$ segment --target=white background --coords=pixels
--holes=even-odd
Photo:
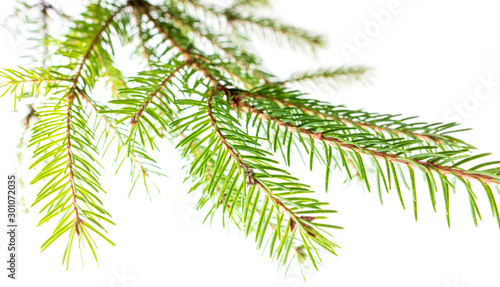
[[[481,287],[500,286],[500,234],[484,196],[478,187],[483,221],[478,228],[473,226],[465,191],[461,188],[452,196],[451,209],[452,228],[448,229],[443,211],[442,193],[438,193],[438,214],[433,214],[426,187],[419,181],[419,221],[415,222],[411,208],[403,210],[395,193],[385,195],[382,207],[375,193],[369,194],[358,184],[343,185],[344,175],[335,175],[329,193],[324,195],[323,170],[312,173],[297,165],[291,172],[313,186],[339,213],[330,217],[330,222],[346,228],[335,232],[335,243],[341,246],[338,257],[325,256],[319,272],[310,272],[305,283],[294,269],[286,276],[260,251],[256,251],[253,241],[245,238],[233,226],[229,232],[221,227],[217,216],[211,226],[201,224],[205,213],[193,211],[193,197],[186,195],[189,186],[182,184],[183,175],[178,155],[166,146],[163,157],[166,172],[170,178],[159,181],[162,193],[153,195],[150,202],[142,189],[136,189],[128,199],[129,186],[125,172],[115,177],[111,167],[103,173],[103,186],[109,192],[103,198],[117,225],[108,229],[117,246],[111,248],[101,241],[98,253],[100,265],[96,265],[86,252],[83,268],[75,248],[69,272],[61,266],[62,241],[40,254],[39,247],[51,231],[49,226],[36,228],[38,207],[21,216],[19,239],[19,281],[5,280],[5,271],[0,271],[2,286],[348,286],[390,286]],[[377,112],[419,116],[423,121],[434,122],[460,120],[465,126],[475,128],[459,136],[485,152],[490,151],[500,157],[498,124],[500,101],[500,87],[493,87],[488,99],[477,99],[476,90],[487,91],[481,80],[489,77],[500,82],[500,22],[498,1],[396,1],[397,11],[388,8],[392,1],[370,0],[333,1],[323,0],[276,0],[273,11],[268,13],[287,22],[324,35],[330,45],[312,58],[293,52],[273,49],[268,45],[257,45],[267,67],[274,73],[284,77],[292,72],[317,67],[362,64],[374,68],[371,84],[354,86],[337,91],[315,92],[314,96],[335,103]],[[0,175],[14,171],[17,165],[15,155],[20,127],[18,123],[22,113],[12,113],[12,97],[0,98],[1,154]],[[0,67],[14,67],[21,63],[23,43],[13,40],[3,29],[0,33]],[[347,58],[342,50],[347,44],[355,46],[355,40],[368,29],[369,35],[354,54]],[[30,186],[20,192],[30,203],[38,190]],[[0,20],[9,14],[10,0],[1,0]],[[6,258],[4,223],[2,223],[0,262]],[[382,24],[376,24],[376,15],[393,12]],[[0,214],[5,214],[5,195],[0,200]],[[58,0],[64,7],[72,6],[68,0]],[[454,109],[464,109],[468,113],[459,115]],[[406,193],[406,202],[409,207],[410,197]]]

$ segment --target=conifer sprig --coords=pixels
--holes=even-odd
[[[252,98],[267,101],[269,105],[273,102],[281,107],[296,108],[302,113],[309,115],[315,116],[321,119],[328,119],[340,124],[344,124],[358,129],[362,132],[369,130],[390,135],[396,137],[406,137],[421,140],[439,145],[445,145],[461,149],[465,148],[470,149],[474,148],[467,143],[446,134],[455,132],[450,130],[458,125],[454,123],[448,124],[407,123],[414,118],[398,119],[398,115],[379,114],[371,113],[360,110],[349,110],[342,106],[334,106],[327,103],[312,99],[304,98],[302,93],[298,93],[292,90],[287,91],[284,87],[274,87],[264,86],[264,87],[242,92],[239,95],[246,98]]]
[[[441,180],[445,200],[447,221],[450,225],[449,212],[449,188],[455,189],[455,184],[449,181],[448,176],[454,177],[463,183],[467,190],[472,209],[472,214],[475,224],[477,225],[476,213],[480,218],[475,196],[469,181],[478,181],[483,187],[489,200],[493,215],[497,220],[500,228],[500,218],[495,197],[489,184],[500,184],[500,170],[496,168],[477,171],[479,168],[499,164],[498,161],[479,164],[467,170],[459,167],[464,164],[489,154],[472,155],[463,149],[430,153],[426,152],[413,154],[411,148],[407,148],[406,153],[393,153],[399,151],[406,151],[400,146],[411,146],[414,142],[399,139],[400,143],[392,140],[388,141],[378,138],[374,138],[368,135],[362,135],[361,140],[347,135],[338,135],[346,128],[329,125],[327,120],[324,120],[317,125],[317,121],[309,128],[303,128],[312,122],[303,117],[298,117],[300,124],[295,122],[292,118],[287,118],[286,122],[279,116],[283,114],[282,109],[269,109],[265,112],[243,101],[241,97],[237,95],[232,97],[232,105],[234,109],[243,113],[252,113],[259,119],[263,120],[278,128],[275,134],[279,135],[279,127],[289,132],[291,141],[293,132],[304,138],[308,138],[325,143],[333,147],[341,154],[343,168],[348,169],[345,159],[349,158],[356,164],[356,169],[362,173],[361,177],[365,182],[368,189],[370,189],[370,185],[362,155],[367,156],[372,162],[373,167],[377,172],[378,185],[380,190],[380,180],[383,180],[386,190],[390,191],[390,179],[392,175],[403,208],[405,207],[402,196],[399,181],[404,182],[408,186],[407,182],[411,182],[411,188],[413,195],[415,218],[417,218],[415,176],[414,167],[421,171],[428,183],[434,210],[436,208],[434,192],[438,190],[438,185],[434,179],[434,172]],[[409,175],[405,175],[397,165],[407,166]],[[382,169],[379,160],[386,164],[387,172]],[[315,144],[311,144],[311,149],[305,151],[312,154]],[[332,131],[336,131],[335,136],[325,136],[325,134],[333,134]],[[396,174],[396,166],[401,171]],[[287,154],[291,153],[289,144]],[[332,160],[328,157],[327,162]],[[327,129],[323,132],[318,131]]]
[[[314,197],[314,191],[287,170],[295,164],[294,154],[306,159],[311,170],[317,170],[317,161],[325,168],[325,187],[327,191],[332,170],[346,172],[349,181],[360,179],[369,191],[376,188],[382,202],[382,190],[395,190],[404,209],[406,196],[411,196],[416,220],[417,216],[418,174],[423,178],[435,211],[438,193],[442,194],[449,226],[451,193],[461,185],[467,193],[474,223],[482,219],[474,183],[485,191],[493,216],[500,222],[496,199],[500,177],[500,161],[483,161],[488,154],[473,154],[474,147],[455,137],[457,124],[417,122],[412,118],[354,110],[309,98],[304,93],[290,89],[289,85],[330,83],[337,86],[365,80],[368,69],[364,67],[343,67],[294,74],[283,82],[261,68],[262,61],[249,47],[249,39],[258,36],[289,46],[313,50],[324,45],[322,38],[272,19],[259,16],[256,8],[269,6],[268,0],[238,0],[226,6],[210,6],[194,0],[176,0],[157,5],[145,0],[100,1],[87,5],[84,12],[72,21],[74,25],[53,43],[58,50],[43,49],[56,64],[31,68],[7,69],[0,72],[2,95],[13,95],[15,104],[27,98],[40,98],[40,106],[35,114],[40,118],[33,128],[29,147],[35,147],[32,167],[40,170],[31,183],[44,183],[33,204],[43,202],[41,224],[60,217],[52,234],[41,246],[42,252],[63,235],[69,236],[62,262],[68,267],[73,243],[77,238],[79,247],[87,244],[97,261],[95,235],[112,244],[107,236],[104,222],[113,224],[99,197],[104,191],[100,184],[100,160],[113,142],[117,143],[117,172],[127,158],[131,161],[132,190],[141,176],[147,189],[151,174],[163,175],[152,153],[163,150],[164,138],[174,139],[186,162],[185,171],[192,184],[190,191],[202,193],[196,208],[208,207],[207,220],[220,212],[224,225],[231,221],[249,237],[251,233],[257,247],[284,266],[296,260],[301,267],[312,265],[317,270],[321,249],[335,255],[338,246],[332,242],[332,232],[342,227],[328,223],[326,215],[337,213]],[[116,43],[134,46],[134,56],[147,61],[147,71],[136,70],[136,76],[124,77],[115,60]],[[98,81],[104,81],[112,87],[107,102],[101,104],[94,100]]]
[[[100,105],[78,90],[79,97],[88,103],[88,104],[97,115],[101,119],[105,122],[105,129],[103,133],[107,139],[110,131],[116,138],[118,143],[117,151],[120,151],[123,147],[127,146],[126,139],[126,135],[121,132],[113,123],[115,120],[110,118],[105,112],[102,112],[106,109]],[[143,149],[137,152],[136,153],[133,149],[129,148],[127,150],[127,155],[131,160],[133,165],[135,165],[140,171],[144,178],[148,175],[148,169],[145,164],[140,158],[140,154],[144,153]],[[106,139],[102,142],[106,143]],[[137,145],[134,146],[137,147]]]
[[[195,143],[195,137],[191,136],[186,137],[178,144],[189,151],[193,145],[198,146],[206,142],[207,148],[197,155],[189,171],[192,177],[207,177],[205,162],[209,161],[212,156],[216,157],[214,165],[207,179],[201,182],[209,182],[203,190],[208,195],[204,202],[213,197],[217,197],[213,211],[223,202],[225,207],[229,206],[229,217],[239,201],[242,209],[243,224],[247,234],[255,227],[254,218],[259,214],[259,222],[256,229],[256,240],[261,244],[269,226],[280,226],[275,228],[270,241],[270,256],[275,256],[283,264],[288,263],[288,255],[293,245],[293,241],[301,239],[297,235],[307,239],[300,242],[307,249],[316,250],[314,243],[335,255],[335,246],[323,233],[322,228],[340,228],[336,226],[320,223],[313,221],[325,218],[314,213],[328,213],[320,207],[326,204],[301,195],[309,193],[308,186],[299,183],[287,172],[271,165],[274,161],[265,157],[269,153],[261,149],[255,139],[238,129],[238,120],[230,115],[231,107],[222,97],[228,90],[219,85],[215,91],[213,87],[208,87],[212,92],[202,97],[207,99],[205,105],[203,101],[187,100],[178,100],[179,105],[199,106],[200,111],[171,123],[179,129],[186,129],[192,126],[198,127],[200,131],[195,134],[203,139]],[[219,182],[223,182],[223,190],[230,186],[228,191],[223,195],[216,192]],[[274,212],[276,212],[276,224],[268,224]],[[315,257],[310,253],[310,258],[315,266]],[[263,226],[264,214],[267,214],[268,218]],[[207,113],[208,121],[203,117],[203,113]],[[261,192],[264,192],[264,200],[261,199]],[[299,256],[297,259],[302,263],[303,258]],[[256,208],[260,204],[264,205],[260,208]]]
[[[58,215],[61,218],[52,235],[41,247],[42,251],[62,235],[69,232],[69,237],[67,246],[63,256],[63,263],[68,268],[72,245],[76,233],[80,245],[82,240],[87,243],[97,261],[95,243],[91,236],[90,231],[114,245],[101,231],[107,232],[99,221],[104,221],[113,224],[110,218],[110,214],[100,207],[102,203],[95,193],[104,192],[99,183],[99,171],[91,164],[96,162],[95,156],[98,152],[94,140],[95,130],[88,126],[90,119],[77,95],[86,93],[78,87],[82,77],[86,85],[93,85],[92,67],[98,62],[99,57],[91,58],[92,53],[98,45],[104,32],[112,24],[115,17],[125,6],[118,7],[116,11],[106,10],[109,14],[100,15],[103,11],[102,7],[94,5],[89,7],[88,16],[93,18],[99,15],[103,22],[92,23],[92,28],[86,27],[78,27],[68,33],[72,42],[69,46],[76,47],[74,35],[80,35],[81,46],[73,51],[60,49],[61,56],[69,57],[73,62],[62,68],[72,70],[72,75],[65,78],[52,76],[63,74],[57,69],[62,67],[54,67],[48,70],[24,70],[24,76],[21,72],[11,71],[4,72],[4,78],[11,79],[6,83],[10,88],[15,89],[21,84],[23,89],[27,77],[32,84],[31,95],[38,95],[39,86],[34,83],[64,81],[64,86],[58,85],[54,95],[64,93],[61,99],[52,98],[51,102],[44,105],[49,110],[38,111],[42,118],[35,126],[30,146],[36,146],[35,154],[38,158],[31,167],[49,161],[31,183],[35,183],[43,179],[50,181],[40,190],[34,203],[53,198],[41,209],[47,213],[41,220],[39,225]],[[46,90],[48,94],[54,86],[47,84]],[[75,219],[70,220],[71,213]],[[61,134],[60,129],[65,129]],[[85,67],[90,68],[88,72]],[[86,64],[91,61],[90,65]]]

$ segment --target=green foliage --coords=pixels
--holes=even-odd
[[[318,246],[334,254],[336,245],[326,238],[330,235],[322,228],[339,228],[328,224],[319,223],[314,220],[325,219],[321,214],[329,212],[321,207],[328,204],[305,196],[312,192],[307,185],[301,183],[287,171],[277,167],[278,162],[270,158],[273,154],[262,148],[257,137],[252,137],[243,130],[235,112],[220,92],[213,91],[211,87],[205,87],[207,93],[199,93],[198,86],[182,90],[192,95],[199,94],[200,100],[192,98],[176,101],[180,105],[186,106],[184,111],[188,112],[191,108],[198,108],[187,116],[171,123],[175,130],[189,131],[191,135],[181,140],[178,147],[184,148],[185,155],[202,146],[202,150],[194,156],[188,173],[195,183],[194,186],[203,190],[203,197],[199,204],[200,208],[212,199],[211,217],[222,206],[222,214],[237,223],[248,235],[250,231],[255,232],[255,240],[260,248],[265,236],[268,235],[269,253],[284,265],[288,262],[288,256],[293,245],[297,245],[302,249],[317,251]],[[315,267],[317,259],[312,254],[307,253]],[[294,254],[300,263],[305,259],[299,254]],[[266,217],[266,224],[262,224]],[[297,251],[298,247],[293,247]]]
[[[37,98],[42,92],[45,97],[50,93],[57,93],[57,89],[63,89],[67,87],[65,82],[70,82],[72,78],[60,73],[56,70],[40,68],[32,69],[20,68],[19,70],[7,69],[4,71],[0,71],[0,75],[4,81],[0,84],[0,88],[5,88],[1,95],[2,96],[8,93],[14,95],[14,110],[18,102],[23,98]]]
[[[98,152],[94,142],[95,131],[88,126],[90,118],[78,98],[70,95],[64,98],[49,98],[37,112],[40,120],[33,126],[33,133],[29,146],[35,146],[33,167],[43,165],[36,177],[32,180],[31,184],[44,180],[47,182],[39,191],[33,205],[42,202],[46,202],[40,211],[45,213],[38,225],[45,223],[56,216],[60,218],[51,236],[41,246],[42,252],[54,241],[65,234],[69,234],[69,239],[66,250],[63,256],[63,264],[69,265],[69,256],[75,232],[78,236],[79,245],[83,240],[89,246],[95,256],[95,243],[91,238],[91,234],[97,234],[111,244],[115,244],[105,236],[106,231],[101,222],[113,224],[109,213],[102,208],[102,201],[98,198],[99,193],[104,192],[99,182],[99,172],[96,167]]]
[[[113,223],[100,198],[104,191],[100,184],[101,159],[112,144],[117,146],[116,167],[117,172],[126,160],[130,161],[130,175],[133,190],[140,178],[148,188],[152,175],[164,175],[153,155],[161,151],[163,138],[174,141],[187,163],[184,169],[192,185],[190,192],[200,192],[201,198],[196,207],[209,209],[206,219],[211,221],[219,213],[224,224],[233,223],[271,257],[284,266],[296,261],[301,267],[319,267],[321,249],[334,255],[338,246],[332,242],[332,233],[341,228],[331,223],[327,215],[337,212],[313,197],[315,192],[286,169],[296,164],[296,154],[312,172],[321,168],[327,191],[333,170],[344,172],[348,181],[360,180],[369,191],[376,189],[382,203],[384,191],[396,193],[404,208],[412,206],[417,221],[421,189],[427,189],[435,211],[439,191],[444,199],[447,222],[450,226],[450,198],[459,185],[463,186],[469,200],[473,222],[477,225],[482,218],[476,196],[477,187],[484,190],[494,217],[500,222],[496,200],[500,178],[500,161],[483,161],[488,154],[473,153],[474,147],[455,137],[457,124],[417,122],[412,118],[354,110],[309,98],[303,93],[286,87],[298,83],[343,85],[366,80],[366,67],[343,67],[295,74],[285,81],[277,81],[276,77],[262,68],[260,58],[252,52],[249,39],[258,36],[286,46],[314,49],[323,45],[323,40],[300,29],[257,15],[258,8],[269,5],[269,1],[238,0],[228,6],[208,6],[193,0],[174,0],[155,5],[143,0],[132,0],[125,2],[99,1],[88,4],[82,14],[74,19],[70,28],[49,40],[57,48],[45,58],[56,64],[38,67],[9,69],[0,72],[2,95],[13,95],[14,105],[28,98],[36,100],[37,123],[32,127],[31,147],[35,148],[32,167],[40,171],[31,183],[43,183],[33,204],[41,207],[41,224],[56,220],[53,233],[41,246],[42,251],[63,236],[68,238],[62,262],[68,266],[73,243],[78,241],[78,246],[88,245],[96,260],[97,237],[113,244],[107,236],[106,226]],[[132,59],[148,64],[146,70],[126,71],[136,76],[125,77],[114,58],[115,50],[124,46],[132,47]],[[99,82],[105,83],[111,89],[99,103]],[[417,176],[422,176],[427,186],[419,186]],[[409,195],[413,204],[404,201]]]
[[[22,34],[28,42],[30,47],[30,52],[25,58],[30,61],[40,63],[45,68],[50,60],[53,37],[51,30],[52,26],[66,24],[71,18],[60,9],[44,0],[34,3],[30,2],[18,1],[14,7],[14,12],[9,16],[5,20],[1,25],[11,32],[14,37],[18,37]],[[56,22],[61,19],[60,23]]]
[[[283,81],[283,84],[297,84],[317,86],[325,85],[330,86],[334,88],[342,87],[346,85],[366,79],[366,75],[371,69],[361,66],[352,66],[350,67],[339,67],[335,69],[322,69],[315,71],[304,72],[300,73],[296,73],[290,76],[287,80]]]
[[[315,49],[313,48],[324,46],[325,43],[321,37],[313,35],[311,33],[301,29],[281,23],[275,19],[265,18],[261,18],[250,15],[246,16],[233,10],[228,9],[223,12],[227,20],[238,28],[246,29],[246,31],[260,35],[264,39],[273,43],[280,45],[287,43],[293,48],[308,48]]]

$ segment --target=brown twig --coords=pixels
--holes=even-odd
[[[353,126],[358,126],[366,129],[367,128],[377,131],[382,132],[386,132],[398,135],[406,136],[410,135],[417,138],[430,142],[438,143],[442,143],[442,140],[435,136],[418,133],[402,129],[398,130],[386,127],[382,127],[364,122],[359,122],[341,117],[335,117],[330,115],[326,115],[320,111],[295,103],[288,102],[282,99],[277,98],[265,95],[266,96],[253,93],[246,92],[242,92],[240,95],[247,98],[266,99],[270,100],[274,102],[283,106],[298,108],[299,109],[306,114],[310,115],[314,115],[324,119],[328,119],[341,122]]]
[[[66,142],[67,156],[69,175],[69,179],[70,187],[72,194],[72,203],[75,214],[75,222],[76,220],[75,226],[76,232],[78,236],[80,235],[79,224],[84,221],[80,218],[78,209],[76,205],[77,198],[75,185],[74,180],[73,158],[71,152],[72,145],[71,138],[71,110],[73,106],[73,102],[75,97],[75,93],[72,93],[67,95],[68,106],[67,110],[66,131],[67,135]]]

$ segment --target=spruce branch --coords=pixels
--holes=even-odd
[[[157,149],[156,136],[160,138],[164,136],[163,131],[168,131],[168,125],[175,113],[171,106],[176,96],[170,89],[168,84],[175,86],[172,81],[187,65],[185,61],[172,59],[171,63],[166,65],[157,66],[148,71],[143,72],[138,76],[131,79],[131,82],[140,82],[142,85],[120,90],[120,96],[122,99],[110,101],[110,103],[119,105],[119,109],[103,109],[101,113],[120,115],[121,117],[116,120],[115,124],[120,124],[125,121],[128,121],[128,135],[125,142],[129,148],[144,146],[147,139],[152,150]]]
[[[46,215],[40,220],[39,225],[46,223],[57,215],[61,215],[61,219],[55,228],[52,235],[41,245],[41,251],[45,250],[56,240],[65,233],[70,232],[67,248],[63,256],[63,263],[69,268],[69,257],[74,235],[83,236],[96,257],[94,250],[95,243],[90,240],[87,227],[112,245],[115,244],[93,226],[106,230],[97,220],[103,220],[111,224],[110,215],[100,207],[102,203],[94,193],[104,192],[99,183],[99,173],[92,163],[96,163],[94,154],[98,153],[92,142],[94,132],[84,125],[89,119],[75,94],[70,94],[62,99],[51,98],[38,112],[40,119],[33,128],[33,134],[29,146],[37,146],[34,155],[36,159],[31,168],[48,161],[37,175],[31,182],[33,184],[45,179],[49,180],[38,193],[33,205],[45,200],[49,200],[43,207],[40,212],[46,211]],[[73,213],[74,220],[69,219]]]
[[[241,55],[236,54],[242,52],[238,49],[234,49],[235,43],[225,39],[223,40],[221,35],[213,34],[202,27],[200,27],[201,22],[194,18],[180,11],[169,11],[157,6],[152,7],[157,10],[160,14],[164,15],[165,19],[170,19],[176,24],[177,28],[185,30],[209,42],[212,47],[221,52],[231,60],[244,67],[249,69],[249,65],[255,63],[255,55],[250,55],[246,53]],[[168,7],[171,9],[174,7]]]
[[[236,202],[229,203],[226,199],[229,198],[228,193],[232,192],[236,192],[235,190],[227,191],[232,188],[227,186],[232,177],[226,177],[226,179],[220,181],[220,182],[215,189],[216,193],[211,196],[214,198],[214,205],[207,217],[215,211],[219,206],[223,206],[225,212],[230,213],[238,209]],[[213,160],[209,160],[206,165],[206,178],[202,177],[200,181],[204,182],[208,187],[213,180],[214,166],[216,164]],[[297,259],[301,266],[305,263],[307,259],[304,254],[304,247],[294,243],[291,250],[293,250]],[[263,221],[259,220],[256,225],[252,224],[249,224],[246,230],[246,235],[248,236],[250,230],[255,229],[255,241],[258,242],[259,238],[259,231],[264,228],[262,227]],[[192,153],[194,159],[202,155],[203,151],[198,145],[197,140],[192,141],[195,145],[184,150],[189,151]],[[261,207],[255,207],[255,213],[261,218],[265,217],[267,210],[267,202]],[[242,222],[242,215],[234,215],[230,217],[235,225],[240,227],[246,223]],[[277,225],[270,220],[266,223],[272,232],[276,232]],[[208,198],[200,200],[197,206],[199,209],[210,199]],[[187,138],[186,134],[180,133],[179,135],[183,140]],[[192,190],[199,184],[195,184]]]
[[[237,95],[232,97],[231,106],[240,113],[251,113],[255,115],[260,119],[273,124],[286,130],[290,133],[295,133],[301,136],[325,143],[337,149],[342,155],[344,162],[345,158],[344,152],[348,152],[354,154],[353,162],[357,165],[357,169],[362,172],[361,176],[365,181],[369,190],[370,187],[361,155],[365,155],[374,159],[374,166],[377,171],[378,176],[383,178],[387,190],[389,190],[387,185],[386,178],[390,178],[392,172],[401,203],[404,209],[404,203],[401,195],[401,191],[398,180],[407,181],[401,171],[398,175],[395,169],[395,164],[400,165],[407,166],[410,172],[411,179],[415,212],[417,218],[416,203],[415,176],[412,168],[416,168],[422,171],[427,178],[431,195],[437,188],[435,180],[431,181],[433,171],[437,174],[441,180],[445,197],[447,221],[450,226],[449,213],[449,200],[448,189],[456,187],[448,180],[447,176],[451,176],[457,178],[466,186],[469,193],[469,199],[471,203],[474,222],[477,224],[476,213],[480,216],[475,200],[475,196],[472,192],[469,181],[476,181],[482,184],[487,194],[494,217],[496,217],[500,228],[500,217],[498,212],[497,205],[489,184],[500,184],[500,176],[495,172],[476,172],[476,168],[465,170],[457,167],[462,164],[484,156],[483,155],[460,157],[461,161],[456,163],[451,166],[446,166],[442,163],[454,160],[442,154],[419,154],[406,157],[384,151],[382,149],[376,150],[364,147],[354,142],[345,141],[338,137],[330,137],[326,136],[321,133],[287,122],[276,116],[271,115],[250,105],[242,100],[243,98]],[[386,176],[377,160],[381,160],[387,164],[388,170]],[[435,161],[438,159],[446,158],[440,163]],[[429,161],[422,160],[419,158],[431,158]],[[458,152],[452,152],[451,155],[456,155]],[[435,209],[435,202],[433,199],[433,206]],[[488,164],[493,164],[496,162],[492,162]]]
[[[267,115],[264,111],[257,109],[242,101],[237,97],[233,97],[233,106],[236,110],[240,110],[243,112],[250,112],[257,115],[261,119],[267,121],[274,122],[278,125],[287,129],[291,132],[296,132],[307,137],[311,137],[316,140],[323,141],[333,146],[340,146],[343,150],[350,151],[354,151],[360,154],[369,153],[380,159],[386,159],[390,162],[401,164],[412,165],[416,167],[427,167],[428,171],[435,170],[444,175],[453,174],[457,175],[462,178],[472,180],[480,180],[484,182],[500,184],[500,177],[493,175],[488,175],[480,173],[468,172],[461,169],[445,166],[441,166],[437,164],[420,160],[409,160],[405,158],[398,157],[397,155],[363,148],[358,145],[346,143],[336,138],[330,137],[326,137],[320,133],[316,133],[308,129],[301,128],[295,125],[285,122],[279,118]]]
[[[230,91],[220,85],[209,88],[208,95],[204,95],[206,108],[200,102],[192,100],[178,100],[178,105],[200,106],[200,112],[172,122],[172,126],[185,129],[189,126],[197,126],[201,132],[211,128],[214,133],[203,136],[198,132],[194,134],[203,138],[196,146],[208,141],[207,148],[194,161],[190,169],[191,176],[205,176],[204,165],[214,154],[218,154],[209,183],[204,190],[208,198],[212,197],[218,182],[224,182],[224,186],[228,186],[229,182],[223,178],[234,178],[236,170],[240,170],[232,184],[238,190],[232,193],[230,188],[224,196],[220,195],[215,206],[219,206],[225,196],[224,206],[231,202],[231,210],[234,210],[234,203],[242,200],[243,216],[248,235],[253,217],[256,212],[260,191],[264,191],[266,202],[270,200],[271,208],[275,208],[277,213],[276,217],[279,227],[286,218],[286,228],[278,227],[272,237],[270,251],[271,256],[276,255],[283,265],[287,262],[287,258],[297,231],[304,239],[303,243],[307,248],[316,249],[310,242],[314,242],[333,254],[336,246],[323,236],[320,231],[321,227],[338,228],[337,226],[313,222],[313,217],[298,214],[309,209],[309,213],[322,212],[320,206],[326,204],[313,199],[297,196],[303,193],[309,193],[307,186],[294,182],[295,178],[289,176],[286,171],[272,166],[266,163],[273,160],[261,157],[266,154],[253,139],[237,128],[237,120],[231,117],[222,106],[228,105],[219,95],[223,95]],[[188,151],[197,137],[188,136],[179,143],[177,147],[184,147]],[[265,229],[258,228],[259,247],[265,234]],[[282,238],[277,250],[273,248],[276,238]],[[202,111],[208,115],[208,121],[203,120]],[[316,266],[314,257],[310,254],[311,263]],[[243,155],[242,151],[247,151],[252,155]],[[237,178],[241,178],[241,184],[236,184]],[[277,182],[276,179],[284,179],[283,183]],[[320,216],[313,216],[317,219],[325,219]],[[227,157],[234,162],[230,165]],[[268,217],[265,226],[269,226]],[[276,175],[270,171],[277,171]],[[258,221],[263,220],[262,215]],[[199,186],[199,182],[193,186]],[[228,217],[233,213],[230,211]],[[288,247],[283,250],[284,245]]]
[[[268,0],[236,0],[232,6],[231,9],[237,9],[251,7],[251,8],[262,7],[266,7],[270,5],[270,1]]]
[[[307,99],[303,99],[278,87],[274,90],[267,88],[261,90],[257,89],[253,91],[239,93],[243,97],[271,101],[281,106],[296,108],[305,114],[317,116],[318,118],[331,120],[354,127],[362,128],[364,131],[371,130],[378,132],[386,133],[390,135],[408,137],[415,139],[420,139],[426,142],[449,145],[458,148],[471,148],[473,147],[457,139],[444,134],[439,133],[438,126],[434,131],[430,129],[431,125],[427,127],[417,128],[410,124],[405,124],[403,120],[391,119],[396,116],[388,115],[383,115],[379,116],[362,111],[346,111],[342,106],[338,107],[322,103],[318,101]],[[365,121],[362,119],[375,119],[376,124]],[[439,128],[442,130],[456,126],[455,124]],[[345,112],[346,117],[335,111],[341,108],[340,112]],[[285,96],[273,96],[273,94],[280,95],[280,93]],[[348,115],[350,114],[357,114],[353,117]],[[422,130],[422,132],[417,131]]]
[[[16,109],[17,103],[24,97],[36,98],[40,95],[41,91],[45,90],[44,95],[46,95],[50,92],[65,88],[67,83],[73,82],[73,78],[62,74],[55,70],[47,68],[27,69],[21,67],[19,70],[7,69],[0,71],[0,88],[5,88],[5,91],[0,96],[1,97],[7,94],[14,94],[14,109]]]
[[[296,259],[300,265],[310,263],[317,269],[320,249],[336,254],[337,245],[332,242],[329,230],[341,228],[321,221],[336,210],[324,209],[327,204],[312,197],[314,191],[286,170],[292,166],[292,151],[309,161],[309,169],[314,170],[318,161],[326,168],[325,185],[327,191],[331,169],[338,169],[363,182],[369,191],[376,185],[382,202],[382,186],[388,191],[395,189],[404,209],[404,186],[410,191],[417,221],[417,176],[421,172],[428,187],[433,207],[436,211],[436,194],[440,188],[445,201],[446,219],[450,226],[450,194],[461,184],[466,188],[474,224],[482,219],[472,182],[477,182],[485,191],[494,217],[500,222],[496,200],[500,176],[500,161],[481,161],[490,154],[472,154],[474,147],[450,135],[458,131],[455,124],[412,122],[412,118],[366,112],[307,98],[300,92],[284,87],[298,83],[320,84],[326,81],[341,84],[361,80],[367,70],[363,67],[343,67],[293,74],[288,80],[274,82],[275,76],[259,69],[262,60],[248,48],[248,36],[258,35],[294,46],[313,48],[323,45],[322,39],[303,30],[255,14],[253,8],[268,6],[269,0],[238,0],[226,7],[205,5],[196,0],[182,0],[153,4],[145,0],[128,0],[123,5],[100,1],[89,5],[62,40],[54,42],[59,48],[52,54],[46,49],[42,53],[54,55],[60,65],[32,69],[4,70],[0,74],[5,93],[13,94],[15,103],[28,97],[36,98],[44,91],[44,101],[34,115],[38,116],[29,145],[35,147],[32,167],[42,167],[32,183],[44,182],[34,203],[46,202],[39,212],[45,212],[39,225],[57,216],[61,217],[52,234],[41,246],[42,252],[63,235],[69,235],[63,258],[67,268],[75,234],[79,243],[88,244],[96,260],[96,244],[92,237],[96,234],[111,244],[102,222],[113,223],[97,194],[104,191],[100,185],[99,160],[114,140],[119,145],[115,161],[119,170],[126,158],[131,160],[131,179],[135,182],[142,176],[147,189],[146,177],[162,173],[150,153],[161,149],[164,138],[180,138],[177,147],[188,161],[184,168],[192,185],[190,191],[202,192],[197,209],[212,203],[205,221],[221,211],[223,223],[231,221],[248,236],[253,231],[257,248],[267,248],[270,257],[285,265]],[[115,38],[123,45],[131,43],[136,47],[134,55],[145,58],[149,68],[125,80],[114,59]],[[103,105],[93,100],[97,82],[102,79],[111,85],[110,101]],[[42,30],[46,32],[48,17],[41,18]],[[52,8],[42,0],[45,15]],[[274,159],[281,154],[283,162]]]
[[[219,9],[215,8],[216,7],[212,5],[208,5],[204,4],[197,0],[180,0],[183,4],[188,5],[194,8],[202,11],[207,14],[210,14],[216,18],[224,17],[224,16],[223,12]]]
[[[358,79],[366,73],[369,69],[365,67],[361,66],[357,66],[345,67],[344,66],[334,69],[323,69],[316,71],[304,72],[300,73],[296,73],[291,76],[286,80],[282,83],[288,83],[306,81],[313,81],[319,79],[330,79],[347,78],[351,78]]]
[[[38,128],[43,127],[33,134],[30,145],[37,145],[35,156],[39,157],[32,166],[33,167],[53,157],[34,179],[32,183],[45,179],[51,179],[40,191],[33,205],[51,196],[54,197],[40,211],[47,210],[47,215],[43,217],[39,224],[47,222],[52,218],[62,214],[61,220],[54,230],[53,235],[41,246],[42,252],[63,234],[69,231],[70,235],[66,249],[63,255],[63,262],[68,269],[71,250],[75,233],[79,241],[84,240],[89,246],[96,260],[95,243],[89,232],[90,231],[98,235],[112,245],[115,245],[96,228],[106,229],[96,220],[103,220],[109,223],[114,224],[110,219],[110,214],[100,207],[101,202],[94,193],[104,192],[99,183],[98,177],[99,173],[90,163],[96,161],[92,153],[98,154],[97,148],[92,142],[94,132],[86,125],[89,119],[80,103],[75,107],[75,100],[80,101],[77,94],[84,94],[78,86],[79,80],[82,76],[86,63],[90,58],[103,33],[111,24],[114,18],[126,6],[118,7],[116,12],[111,14],[93,36],[80,57],[74,73],[66,87],[64,96],[52,105],[54,107],[49,112],[57,113],[62,101],[66,104],[65,114],[59,113],[65,124],[63,133],[58,131],[62,127],[60,123],[54,122],[54,117],[47,116],[47,111],[43,111],[43,119],[36,124]],[[75,217],[74,221],[68,222],[70,214],[70,205]],[[66,156],[65,162],[62,154],[65,150]],[[62,141],[64,145],[56,147]],[[61,167],[66,163],[66,168]],[[68,191],[70,196],[65,196]],[[66,179],[67,183],[61,183]]]

